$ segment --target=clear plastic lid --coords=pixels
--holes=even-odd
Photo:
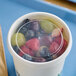
[[[50,56],[55,55],[62,49],[63,43],[63,38],[62,29],[61,29],[55,24],[49,20],[38,20],[34,19],[36,20],[31,20],[26,23],[23,24],[19,26],[17,30],[16,41],[17,46],[22,53],[26,55],[26,54],[32,56],[33,58],[37,58],[38,60],[41,60],[39,59],[38,58],[42,58],[40,59],[44,58],[46,59],[47,57],[49,60]],[[22,41],[20,41],[21,36],[18,35],[21,34],[22,34]],[[45,61],[44,59],[42,60]]]

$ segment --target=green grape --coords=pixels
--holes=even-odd
[[[56,25],[51,22],[52,21],[47,20],[43,20],[41,21],[40,22],[41,28],[47,33],[48,33],[52,32],[55,26]]]
[[[11,41],[12,46],[14,46],[18,44],[18,46],[23,46],[21,45],[25,44],[26,40],[23,34],[21,33],[16,33],[12,36]],[[16,44],[16,40],[17,38],[17,42]]]

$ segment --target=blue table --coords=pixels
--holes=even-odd
[[[76,76],[76,50],[75,52],[76,44],[76,12],[60,7],[52,4],[49,4],[43,1],[39,0],[0,0],[0,23],[2,28],[3,38],[4,45],[6,58],[7,65],[9,76],[16,76],[15,74],[15,70],[12,57],[9,52],[7,46],[7,36],[9,28],[10,28],[12,23],[18,18],[23,15],[27,13],[32,12],[42,11],[52,13],[58,16],[64,20],[68,25],[72,33],[73,39],[73,44],[72,49],[65,62],[64,69],[63,67],[62,75],[60,76]]]
[[[76,3],[76,0],[67,0],[75,3]]]

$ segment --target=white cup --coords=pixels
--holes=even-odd
[[[44,12],[32,12],[34,13],[30,13],[23,16],[16,20],[12,25],[8,33],[7,44],[8,42],[8,48],[10,52],[13,57],[14,62],[17,75],[18,76],[58,76],[58,74],[60,74],[63,68],[64,62],[71,49],[72,45],[72,36],[70,31],[66,23],[58,17],[52,14]],[[13,49],[11,45],[11,37],[14,33],[16,30],[16,29],[23,20],[27,18],[32,19],[49,19],[57,25],[61,27],[61,26],[66,30],[64,32],[66,33],[66,37],[68,41],[68,46],[64,53],[62,55],[55,59],[51,61],[47,62],[40,62],[42,63],[36,62],[32,62],[24,59],[17,54]]]

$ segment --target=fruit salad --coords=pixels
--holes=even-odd
[[[34,19],[30,20],[32,19],[25,19],[19,26],[16,30],[14,34],[12,36],[11,40],[11,44],[13,49],[18,55],[27,60],[34,62],[47,62],[55,59],[61,55],[62,54],[63,54],[67,47],[68,43],[66,39],[65,40],[63,34],[65,29],[63,29],[63,27],[60,28],[55,24],[51,21],[46,19],[40,20]]]

